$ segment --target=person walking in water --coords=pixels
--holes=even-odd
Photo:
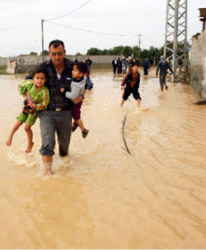
[[[28,145],[26,151],[24,152],[29,153],[30,153],[32,149],[34,143],[33,142],[33,133],[31,129],[32,125],[36,122],[37,116],[38,111],[42,111],[46,109],[50,99],[48,90],[44,85],[47,79],[46,73],[44,69],[38,67],[33,70],[32,76],[33,80],[25,80],[18,84],[18,89],[21,95],[23,95],[25,98],[24,104],[23,111],[18,115],[17,120],[6,142],[7,146],[11,146],[13,137],[15,133],[20,127],[24,122],[25,124],[25,130],[27,134],[28,141]]]
[[[85,75],[87,71],[87,66],[85,63],[81,62],[74,64],[72,72],[72,78],[71,87],[71,91],[66,91],[65,93],[65,89],[63,85],[61,88],[61,92],[66,94],[65,95],[65,96],[70,99],[74,99],[78,97],[77,96],[84,94],[85,90],[86,79]],[[80,117],[81,111],[82,102],[81,102],[77,104],[73,104],[72,111],[72,115],[74,119],[74,122],[72,128],[72,132],[74,132],[78,126],[79,126],[82,132],[82,136],[84,139],[87,135],[89,131],[90,130],[85,129],[83,122]]]
[[[73,63],[65,57],[66,53],[63,41],[59,40],[52,40],[49,45],[49,53],[50,59],[40,64],[47,72],[47,79],[46,86],[48,87],[50,94],[50,102],[47,108],[47,112],[39,112],[40,122],[40,126],[42,142],[40,153],[42,156],[42,161],[48,173],[52,173],[52,166],[55,144],[56,144],[55,137],[56,133],[59,145],[59,155],[62,157],[67,155],[68,153],[70,141],[72,124],[72,117],[71,113],[72,103],[77,103],[83,100],[84,96],[79,96],[75,99],[71,101],[70,99],[66,98],[64,94],[61,93],[60,88],[62,82],[64,82],[65,90],[69,92],[71,83]],[[32,76],[27,76],[28,79]]]
[[[117,66],[117,62],[116,57],[115,57],[112,62],[113,69],[113,73],[116,74]]]
[[[140,74],[138,70],[138,66],[137,63],[134,62],[132,67],[131,72],[128,73],[123,80],[121,86],[121,90],[125,91],[123,93],[121,104],[122,107],[124,103],[132,93],[134,98],[137,102],[137,107],[140,108],[141,100],[141,98],[139,92],[140,78]]]
[[[163,92],[164,86],[166,91],[168,88],[168,87],[166,83],[166,77],[168,72],[168,68],[173,75],[174,73],[168,62],[165,60],[164,56],[161,56],[161,60],[158,64],[156,71],[156,75],[158,78],[158,73],[159,73],[159,77],[161,92],[162,90]],[[160,73],[158,72],[160,71]]]
[[[150,67],[150,63],[148,58],[146,56],[144,59],[143,65],[144,71],[144,75],[148,75],[148,71]]]

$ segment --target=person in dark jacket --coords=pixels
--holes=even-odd
[[[72,118],[71,112],[72,102],[78,103],[84,99],[84,96],[80,96],[73,100],[66,98],[64,94],[62,94],[60,90],[60,86],[64,86],[66,91],[70,91],[70,87],[71,83],[73,63],[69,60],[64,57],[66,53],[63,42],[59,40],[52,40],[49,45],[49,52],[50,60],[43,62],[40,66],[46,70],[47,74],[47,81],[45,85],[49,89],[50,95],[50,102],[46,111],[39,112],[40,122],[40,126],[42,141],[42,145],[40,151],[42,158],[43,163],[47,174],[52,174],[52,166],[55,144],[55,134],[56,132],[59,145],[59,152],[60,156],[67,156],[70,142]],[[30,76],[26,77],[30,79]]]
[[[144,75],[148,75],[148,71],[150,67],[150,63],[148,58],[145,57],[144,60],[143,65],[144,71]]]
[[[156,71],[156,75],[158,78],[158,72],[159,74],[159,78],[161,91],[163,91],[163,88],[164,86],[167,91],[168,87],[166,83],[166,77],[168,72],[168,68],[172,74],[174,73],[168,62],[165,60],[164,56],[161,56],[161,60],[158,64]],[[160,74],[159,72],[160,70]]]
[[[93,62],[92,61],[89,57],[88,57],[86,61],[85,60],[85,64],[86,64],[88,68],[87,73],[88,71],[88,76],[90,76],[91,69],[90,69]]]
[[[140,81],[140,75],[138,71],[138,65],[135,63],[134,62],[132,68],[131,72],[128,73],[123,80],[121,86],[121,90],[125,91],[123,93],[121,104],[122,107],[124,103],[128,98],[132,93],[134,98],[137,102],[137,105],[140,109],[141,99],[138,89],[139,89]]]
[[[120,74],[122,73],[122,63],[120,58],[118,58],[117,63],[117,73]]]
[[[113,73],[116,74],[117,66],[117,62],[116,57],[115,57],[112,62],[113,69]]]

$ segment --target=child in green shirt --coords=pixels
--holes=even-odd
[[[25,130],[27,134],[28,140],[28,144],[25,152],[30,153],[32,149],[34,143],[33,142],[33,133],[31,129],[31,127],[35,122],[37,118],[38,112],[38,111],[42,111],[46,109],[50,99],[49,92],[49,90],[44,85],[47,80],[47,78],[45,70],[39,67],[36,67],[32,73],[32,80],[25,80],[18,84],[18,89],[21,95],[23,95],[25,98],[24,104],[23,111],[18,115],[16,123],[15,123],[7,140],[6,143],[7,146],[11,146],[13,137],[15,133],[24,122],[25,124]]]

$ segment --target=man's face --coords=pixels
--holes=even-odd
[[[65,51],[62,45],[60,45],[56,48],[52,47],[54,46],[52,45],[49,50],[49,55],[51,59],[53,64],[55,65],[53,66],[58,66],[62,64],[63,64],[64,59],[65,55]]]

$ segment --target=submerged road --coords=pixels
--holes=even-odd
[[[120,105],[121,97],[120,85],[122,77],[113,77],[111,72],[104,70],[93,71],[91,78],[94,83],[94,89],[87,93],[82,110],[82,118],[86,126],[90,131],[88,137],[83,140],[79,128],[73,133],[70,148],[70,156],[62,159],[56,154],[54,164],[55,172],[54,176],[47,178],[41,176],[40,167],[41,163],[38,151],[41,144],[38,121],[34,127],[34,140],[35,144],[31,154],[25,156],[26,138],[23,128],[16,134],[11,148],[4,146],[7,136],[21,107],[22,100],[15,87],[22,77],[6,76],[0,76],[1,96],[0,100],[1,112],[1,148],[0,157],[2,164],[0,170],[0,227],[1,231],[0,240],[2,248],[204,248],[206,244],[206,183],[206,155],[205,128],[206,107],[202,105],[192,105],[197,99],[189,85],[168,83],[169,89],[165,92],[160,92],[158,79],[150,72],[150,77],[141,79],[140,93],[142,98],[142,108],[138,110],[132,96],[122,109]],[[124,136],[131,155],[127,152],[122,136],[122,128],[125,115]]]

